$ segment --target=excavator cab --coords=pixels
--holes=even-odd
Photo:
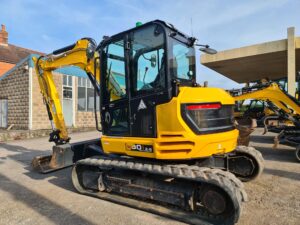
[[[100,87],[102,130],[103,134],[101,138],[102,148],[105,153],[122,154],[132,156],[171,160],[175,159],[182,160],[188,160],[194,158],[205,158],[215,154],[222,154],[235,150],[238,132],[235,128],[233,117],[233,99],[223,90],[214,88],[198,87],[196,82],[195,51],[194,46],[196,39],[180,32],[170,24],[156,20],[104,39],[97,48],[100,59],[100,72],[101,76]]]
[[[172,98],[178,96],[178,86],[195,86],[195,51],[193,46],[195,39],[188,37],[176,30],[173,26],[160,21],[154,21],[113,36],[103,41],[100,46],[101,70],[101,100],[102,106],[101,111],[103,134],[111,136],[148,137],[157,138],[156,109],[157,105],[169,102]],[[113,89],[111,83],[114,83],[114,87],[119,87]]]

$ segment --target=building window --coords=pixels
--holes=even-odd
[[[78,111],[86,111],[86,79],[84,78],[78,78]]]
[[[94,89],[91,83],[87,78],[83,78],[79,77],[78,80],[78,111],[93,111],[94,109]]]
[[[72,76],[63,75],[63,98],[66,99],[72,99]]]
[[[94,89],[92,88],[87,88],[87,110],[89,111],[93,111],[94,109]]]

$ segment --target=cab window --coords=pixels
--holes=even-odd
[[[126,89],[125,68],[125,59],[124,42],[123,40],[119,40],[111,43],[105,48],[105,54],[107,55],[106,72],[106,83],[105,85],[109,95],[107,100],[111,102],[117,100],[125,98],[127,95]]]
[[[137,31],[133,32],[132,42],[131,63],[133,71],[132,72],[132,78],[133,94],[144,92],[152,92],[165,87],[165,81],[166,77],[165,70],[165,62],[164,37],[164,33],[162,29],[159,25],[153,25]]]

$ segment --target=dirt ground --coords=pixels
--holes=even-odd
[[[132,224],[136,225],[143,224],[160,224],[165,225],[169,224],[176,225],[181,223],[162,217],[91,197],[80,195],[73,188],[70,177],[70,169],[63,170],[47,175],[42,175],[32,171],[29,163],[33,156],[50,153],[51,145],[45,137],[36,139],[12,141],[0,144],[0,224],[22,224],[26,225],[37,224],[101,224],[105,225],[112,224]],[[261,130],[257,130],[253,135],[251,145],[258,149],[264,156],[266,163],[266,167],[262,176],[258,179],[245,185],[250,200],[244,206],[243,212],[239,221],[238,225],[262,224],[269,225],[300,224],[300,163],[296,162],[293,149],[281,146],[276,150],[272,149],[273,135],[260,136]],[[72,140],[78,141],[99,137],[97,132],[72,133]]]

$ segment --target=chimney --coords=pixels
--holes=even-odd
[[[5,25],[2,24],[1,26],[0,35],[0,45],[8,45],[8,31],[7,33]]]

